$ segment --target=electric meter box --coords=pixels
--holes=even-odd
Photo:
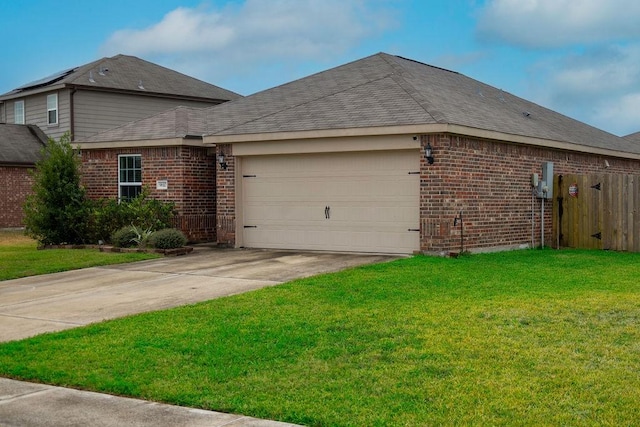
[[[542,165],[542,174],[541,178],[538,182],[537,191],[537,198],[543,198],[549,200],[553,198],[553,162],[543,162]]]

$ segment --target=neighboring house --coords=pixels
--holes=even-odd
[[[27,196],[31,193],[33,181],[31,173],[40,157],[48,138],[37,126],[29,125],[0,124],[0,182],[2,182],[0,189],[0,228],[8,228],[21,227],[24,216],[22,208]]]
[[[625,136],[625,138],[640,144],[640,132],[638,132]]]
[[[461,248],[460,218],[464,217],[464,249],[475,251],[528,247],[540,244],[542,203],[547,207],[544,219],[545,241],[551,242],[553,194],[547,193],[549,201],[535,197],[531,183],[532,173],[543,174],[543,164],[553,163],[554,173],[637,173],[640,169],[640,146],[470,78],[464,75],[396,56],[381,53],[222,105],[200,110],[179,108],[81,140],[84,182],[90,195],[116,197],[124,191],[118,177],[132,164],[141,180],[123,185],[150,186],[155,196],[178,201],[181,214],[191,218],[196,235],[237,247],[399,253],[426,252],[444,254]],[[207,222],[209,228],[199,226],[198,211]],[[187,232],[192,228],[186,221],[182,227]]]
[[[237,99],[240,95],[133,56],[117,55],[63,71],[42,79],[22,86],[0,96],[0,122],[19,124],[36,124],[50,137],[57,138],[69,131],[74,139],[82,139],[99,132],[179,106],[206,107]]]

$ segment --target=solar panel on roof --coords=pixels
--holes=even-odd
[[[34,81],[22,86],[15,89],[16,90],[24,90],[36,87],[44,86],[53,83],[62,79],[77,69],[76,67],[62,71],[58,72],[47,77]]]

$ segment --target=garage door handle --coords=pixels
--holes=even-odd
[[[330,206],[326,206],[325,209],[325,219],[330,219]]]
[[[419,229],[410,229],[412,228],[408,229],[408,231],[412,232],[413,231],[417,232],[421,230]]]

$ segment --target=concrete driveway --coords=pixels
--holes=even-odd
[[[57,331],[142,312],[158,310],[207,300],[248,291],[322,273],[337,271],[354,266],[392,260],[395,256],[253,250],[221,249],[199,246],[190,255],[111,266],[90,268],[73,271],[0,282],[0,341],[15,340],[46,332]]]

